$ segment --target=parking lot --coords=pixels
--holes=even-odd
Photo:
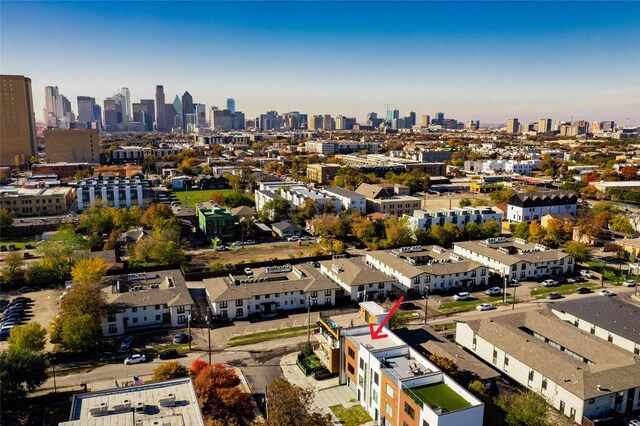
[[[26,306],[22,324],[34,321],[38,322],[41,326],[48,330],[51,322],[58,312],[60,303],[60,298],[61,290],[57,289],[46,289],[22,294],[17,291],[5,292],[0,293],[0,299],[5,299],[12,300],[19,296],[28,297],[33,301]],[[0,350],[6,349],[7,345],[7,340],[0,341]],[[47,340],[45,350],[53,350],[53,345]]]

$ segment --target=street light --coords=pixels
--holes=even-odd
[[[308,320],[307,341],[308,345],[310,342],[310,315],[311,299],[311,295],[309,295],[308,298],[308,304],[307,302],[308,308]]]
[[[187,318],[188,330],[188,340],[189,350],[191,350],[191,329],[190,325],[192,318],[190,311],[189,310],[189,314]]]
[[[210,307],[208,307],[208,312],[206,320],[208,331],[208,361],[210,365],[211,363],[211,314]]]
[[[424,320],[424,325],[427,325],[428,307],[428,299],[429,295],[430,285],[427,284],[425,287],[425,301]]]
[[[55,357],[53,353],[49,353],[48,356],[50,362],[52,367],[52,373],[54,385],[54,392],[57,393],[56,375],[55,372]]]

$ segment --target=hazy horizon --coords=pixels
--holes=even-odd
[[[236,98],[236,108],[250,118],[270,110],[353,116],[361,120],[372,110],[383,116],[388,102],[403,115],[412,110],[419,116],[439,112],[462,121],[478,120],[482,123],[505,123],[509,117],[518,117],[522,123],[545,118],[556,120],[614,120],[620,124],[640,124],[640,2],[442,2],[235,2],[113,2],[2,2],[0,21],[1,74],[21,74],[31,78],[36,118],[41,121],[45,86],[58,86],[77,114],[77,96],[93,96],[102,107],[104,98],[123,87],[130,88],[132,102],[154,98],[156,84],[164,84],[166,103],[188,90],[196,102],[224,108],[227,97]]]

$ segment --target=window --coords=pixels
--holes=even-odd
[[[475,350],[476,350],[477,338],[474,334],[472,344],[472,349]]]
[[[147,320],[147,316],[145,315],[143,320],[146,322]]]
[[[531,382],[533,382],[535,373],[534,370],[531,369],[528,376],[529,386],[531,385]]]
[[[543,377],[542,382],[541,388],[542,390],[546,390],[547,388],[547,378],[545,377]]]
[[[359,365],[360,369],[364,369],[364,359],[360,358],[359,361]]]
[[[108,313],[108,322],[114,322],[116,321],[116,317],[115,313]]]
[[[220,308],[222,309],[227,308],[227,301],[221,301],[220,304]]]
[[[260,295],[256,295],[255,298],[255,300],[260,300]]]
[[[312,291],[311,293],[311,297],[317,297],[318,293],[317,291]]]
[[[362,375],[359,375],[359,379],[358,382],[359,386],[364,387],[364,379]]]
[[[509,363],[509,358],[506,354],[504,360],[504,371],[508,371]]]
[[[378,394],[374,388],[372,391],[372,398],[374,402],[378,403]]]
[[[498,354],[496,349],[494,349],[493,352],[493,364],[496,364],[497,362],[497,358]]]
[[[640,355],[640,344],[636,344],[634,348],[634,354],[639,355]]]
[[[595,334],[596,328],[596,326],[594,325],[592,325],[590,331],[591,334]]]
[[[109,324],[108,327],[108,332],[111,333],[117,333],[117,325],[115,324]]]
[[[156,321],[160,321],[161,319],[161,315],[157,314],[156,316],[155,314],[155,319]]]
[[[186,316],[184,315],[179,315],[177,318],[177,322],[178,324],[182,324],[186,323]]]
[[[134,317],[132,322],[135,324],[139,323],[138,322],[138,318],[136,317]]]
[[[243,316],[243,310],[242,308],[238,308],[237,310],[236,308],[236,316],[239,317]]]
[[[416,276],[413,280],[413,284],[419,284],[420,282],[420,277],[418,276],[417,278]]]
[[[270,294],[267,294],[264,296],[265,298],[266,299],[270,298]]]
[[[327,305],[331,305],[331,298],[325,298],[325,300],[324,304]]]
[[[155,310],[160,310],[160,305],[155,305]]]
[[[137,311],[137,307],[133,307],[132,310],[133,313],[136,313]]]
[[[406,401],[404,404],[404,412],[412,419],[414,419],[415,413],[415,412],[414,408],[410,406]]]
[[[378,289],[384,289],[385,286],[384,283],[379,283],[378,285]]]
[[[355,351],[352,349],[354,348],[348,347],[348,351],[347,352],[349,357],[353,359],[354,359],[355,355]]]
[[[280,293],[275,293],[275,297],[280,297]]]
[[[243,300],[241,299],[237,299],[235,302],[235,306],[237,307],[239,306],[243,306]]]
[[[353,365],[349,363],[347,366],[347,371],[351,374],[355,374],[355,370]]]
[[[387,403],[385,405],[385,409],[386,413],[390,416],[393,416],[393,411],[391,406]]]
[[[227,310],[221,310],[220,313],[221,318],[226,318],[228,317]]]
[[[327,296],[331,296],[332,292],[332,290],[330,289],[327,290],[326,289],[324,295]]]
[[[185,313],[185,306],[183,305],[179,305],[177,308],[177,313]]]
[[[379,374],[376,372],[374,372],[373,380],[376,385],[380,384],[379,383]]]
[[[386,394],[391,398],[395,397],[394,396],[394,390],[388,383],[386,386]]]

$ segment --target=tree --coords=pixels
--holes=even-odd
[[[510,188],[504,188],[493,192],[489,194],[490,199],[496,204],[501,204],[508,203],[510,198],[515,194],[514,190]]]
[[[628,218],[622,215],[618,214],[611,218],[609,225],[609,230],[614,231],[630,234],[634,233],[635,231]]]
[[[26,350],[32,352],[39,352],[44,351],[46,331],[39,323],[32,322],[27,324],[14,327],[11,331],[8,342],[10,350],[16,349],[21,350]]]
[[[588,185],[580,189],[580,194],[583,198],[592,199],[602,199],[603,195],[603,193],[594,186],[592,185]]]
[[[65,318],[62,328],[61,341],[62,346],[68,349],[78,351],[88,350],[94,348],[100,335],[100,331],[93,317],[89,314]]]
[[[384,245],[387,247],[396,247],[409,245],[413,243],[413,233],[409,227],[407,219],[399,219],[395,216],[390,216],[385,222],[385,229],[386,237]]]
[[[266,424],[269,426],[288,426],[292,425],[305,426],[329,426],[333,424],[330,415],[321,413],[314,410],[314,396],[315,392],[311,389],[304,389],[296,385],[292,384],[283,378],[276,378],[268,385],[266,395],[268,402],[268,418]]]
[[[494,237],[498,237],[500,234],[500,227],[496,220],[489,220],[483,225],[482,230],[483,236],[489,238]]]
[[[0,353],[0,389],[3,389],[0,393],[0,404],[5,412],[20,408],[29,394],[35,390],[47,380],[48,376],[46,372],[48,366],[46,358],[42,354],[24,349],[9,349]]]
[[[27,283],[31,285],[40,285],[49,284],[60,281],[64,278],[64,274],[61,274],[60,271],[54,269],[48,266],[45,266],[42,261],[41,263],[33,263],[29,266],[25,272],[25,278]]]
[[[519,222],[513,229],[513,235],[515,238],[519,238],[527,240],[529,239],[529,224],[525,222]]]
[[[467,240],[477,240],[482,238],[482,230],[478,224],[474,222],[469,222],[465,225],[464,234],[464,238]]]
[[[137,206],[133,206],[130,208],[108,208],[111,214],[113,219],[113,223],[116,229],[123,231],[136,227],[140,225],[140,221],[143,213],[141,208]]]
[[[581,242],[573,241],[568,241],[565,246],[565,252],[569,255],[573,256],[576,261],[585,261],[589,259],[590,252],[586,244]]]
[[[305,221],[313,218],[316,214],[316,203],[314,199],[310,198],[309,199],[305,199],[303,203],[297,211],[296,216],[298,219],[300,224],[304,223]]]
[[[626,180],[633,180],[637,179],[638,172],[638,168],[634,166],[626,166],[621,169],[620,168],[620,173],[624,178]]]
[[[476,397],[485,402],[487,402],[489,398],[489,393],[488,395],[487,389],[485,385],[482,381],[478,380],[474,380],[468,384],[468,388],[471,393],[473,393]]]
[[[563,221],[551,218],[548,222],[545,230],[546,234],[545,243],[553,248],[558,247],[566,242],[571,236],[571,228],[565,227],[565,222]]]
[[[277,222],[282,221],[289,218],[289,211],[290,207],[288,201],[282,198],[270,200],[265,204],[260,212],[260,218],[262,222]]]
[[[459,202],[459,207],[462,208],[467,207],[472,205],[472,201],[468,198],[461,198]]]
[[[157,366],[153,371],[152,380],[155,381],[163,381],[182,377],[186,377],[189,375],[189,371],[187,368],[177,361],[170,361]]]
[[[376,236],[376,231],[374,222],[365,218],[361,214],[352,216],[351,223],[351,232],[359,239],[364,242],[371,242]]]
[[[538,243],[543,241],[542,240],[544,239],[545,235],[545,231],[542,227],[538,221],[532,221],[529,226],[529,241]]]
[[[225,206],[225,197],[223,192],[214,192],[210,197],[210,201],[211,201],[220,206]]]
[[[248,216],[241,219],[240,222],[241,227],[241,231],[245,238],[253,238],[256,233],[256,222],[254,218],[250,216]]]
[[[80,259],[76,262],[71,271],[71,275],[75,283],[84,284],[99,284],[106,273],[107,266],[104,260],[98,256],[94,258]]]
[[[197,376],[205,367],[209,365],[208,363],[202,360],[194,360],[191,364],[189,368],[189,373],[194,376]]]
[[[545,399],[537,393],[530,391],[526,391],[525,393],[512,395],[505,394],[501,395],[495,399],[495,403],[506,412],[505,420],[507,424],[514,426],[547,426],[553,424],[547,420],[549,407]]]
[[[68,273],[76,260],[85,256],[88,252],[89,246],[86,240],[79,234],[69,227],[64,226],[59,228],[57,233],[42,244],[37,249],[38,253],[42,256],[42,264],[56,273],[58,277],[62,277]]]
[[[241,206],[254,206],[255,204],[254,200],[250,197],[245,194],[245,193],[237,191],[231,191],[231,192],[224,194],[224,205],[229,208],[233,208]]]
[[[406,326],[410,322],[413,317],[413,313],[410,311],[406,311],[396,310],[390,318],[388,323],[388,327],[393,330],[399,328]],[[385,301],[382,306],[389,311],[394,307],[394,303],[390,301]]]
[[[315,235],[321,236],[336,235],[341,233],[341,227],[342,223],[341,219],[337,216],[333,214],[323,214],[316,217],[312,220],[312,226]]]
[[[83,211],[80,217],[80,228],[93,235],[109,234],[115,227],[111,209],[107,208],[107,203],[100,201],[93,206]]]
[[[11,252],[5,257],[4,262],[4,267],[1,272],[2,277],[7,281],[11,282],[22,273],[22,267],[24,263],[23,257],[17,252]]]
[[[429,361],[433,362],[440,369],[450,376],[455,378],[458,373],[458,367],[456,363],[452,359],[442,356],[441,356],[434,353],[429,356]]]
[[[195,390],[201,403],[203,413],[206,417],[218,420],[225,424],[247,425],[256,417],[251,402],[251,395],[242,392],[236,387],[240,384],[240,380],[232,368],[228,368],[219,363],[213,365],[208,365],[201,369],[195,378],[194,385]]]
[[[5,209],[0,209],[0,229],[4,229],[10,227],[13,223],[14,219],[14,215],[12,211]]]
[[[140,220],[141,224],[147,228],[154,228],[154,226],[159,219],[169,219],[175,217],[173,212],[170,206],[166,204],[152,204],[142,215]]]

